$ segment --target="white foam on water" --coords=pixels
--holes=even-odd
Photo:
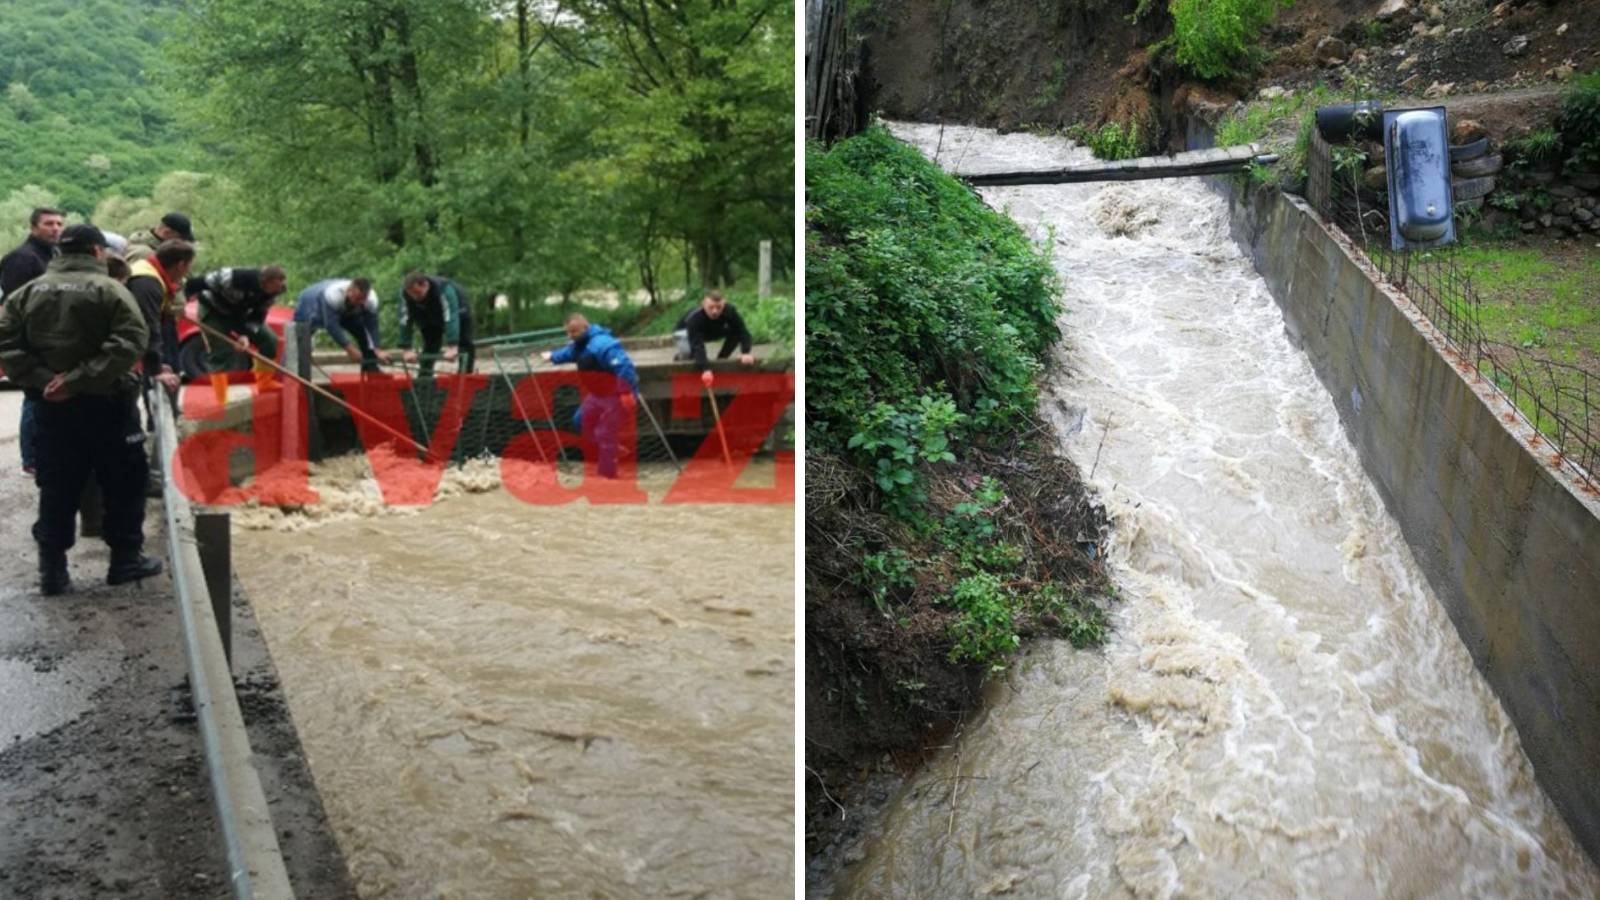
[[[1600,895],[1600,877],[1538,786],[1506,714],[1479,674],[1362,469],[1326,392],[1285,334],[1281,312],[1228,234],[1226,202],[1198,181],[990,188],[982,196],[1050,248],[1066,292],[1053,407],[1088,408],[1081,430],[1060,429],[1064,448],[1085,469],[1100,454],[1093,482],[1116,520],[1109,563],[1121,597],[1110,643],[1095,653],[1049,643],[1033,649],[962,736],[960,753],[938,758],[905,788],[863,863],[840,879],[838,893],[856,896],[972,896],[1003,877],[1009,896],[1156,897],[1563,897]],[[893,130],[947,167],[963,171],[1058,167],[1089,158],[1064,139],[910,124]]]

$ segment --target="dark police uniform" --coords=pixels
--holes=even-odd
[[[135,300],[122,285],[106,275],[105,263],[83,253],[66,253],[50,263],[47,272],[9,297],[0,312],[0,366],[37,401],[39,517],[32,530],[40,550],[42,586],[47,594],[68,590],[65,553],[73,546],[79,499],[91,474],[98,479],[104,500],[103,538],[113,551],[108,581],[114,584],[157,573],[161,564],[142,556],[145,489],[149,471],[136,402],[139,386],[131,370],[148,344],[148,328]],[[42,399],[43,388],[59,373],[66,373],[67,399],[52,401]]]

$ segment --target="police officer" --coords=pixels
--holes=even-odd
[[[268,359],[276,359],[278,347],[276,336],[266,322],[267,314],[275,299],[286,288],[286,272],[281,266],[269,265],[259,269],[225,268],[188,281],[185,289],[188,296],[198,296],[201,323],[218,332],[238,335],[232,344],[209,335],[208,370],[213,373],[225,372],[232,365],[234,351],[244,352],[253,344],[260,355]],[[277,387],[272,368],[254,362],[257,383],[264,388]]]
[[[414,328],[421,331],[423,350],[419,370],[420,377],[430,377],[443,348],[442,358],[451,362],[461,357],[460,372],[471,372],[474,349],[472,319],[468,298],[463,288],[451,279],[413,271],[404,278],[399,313],[399,347],[405,350],[404,358],[409,362],[418,362],[419,356],[411,350]]]
[[[37,400],[39,516],[32,532],[39,547],[41,592],[50,596],[70,591],[66,554],[74,543],[75,519],[84,485],[92,475],[98,480],[104,499],[103,538],[112,550],[106,582],[115,585],[152,576],[162,571],[161,561],[143,555],[143,525],[148,464],[136,404],[138,385],[131,371],[148,343],[148,329],[133,295],[106,274],[106,239],[91,225],[74,225],[62,232],[58,255],[44,274],[9,297],[0,312],[0,365]]]

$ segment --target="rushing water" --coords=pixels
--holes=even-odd
[[[324,497],[314,519],[259,510],[236,513],[235,563],[274,655],[319,790],[363,898],[783,896],[792,892],[794,865],[794,507],[790,505],[527,505],[498,490],[492,466],[452,471],[440,493],[452,498],[419,511],[384,510],[357,457],[316,472],[313,483]],[[742,484],[771,484],[772,465],[756,463]],[[640,482],[658,498],[669,475],[647,470]]]
[[[1088,471],[1117,521],[1109,562],[1120,594],[1113,637],[1101,652],[1076,652],[1063,643],[1039,646],[1015,667],[955,743],[903,789],[862,861],[833,888],[847,896],[1282,897],[1585,897],[1600,894],[1600,877],[1533,778],[1514,727],[1474,666],[1345,439],[1329,397],[1285,336],[1280,312],[1228,234],[1225,202],[1196,181],[994,189],[984,196],[1042,239],[1050,236],[1066,293],[1061,379],[1048,400],[1067,451]],[[1066,141],[961,128],[906,126],[896,130],[950,170],[975,171],[1060,165],[1089,158]]]

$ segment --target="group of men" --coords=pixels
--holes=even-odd
[[[167,213],[158,224],[124,239],[87,224],[66,227],[61,210],[35,208],[24,243],[0,259],[0,369],[25,390],[20,439],[23,467],[40,489],[39,516],[32,530],[39,549],[40,591],[51,596],[71,590],[66,554],[73,545],[80,498],[92,478],[98,485],[104,506],[102,536],[112,551],[106,582],[115,585],[160,573],[162,562],[143,553],[143,523],[150,466],[137,404],[145,383],[175,390],[179,382],[178,322],[186,313],[179,298],[198,300],[198,322],[213,377],[236,365],[236,353],[249,353],[261,389],[277,388],[269,361],[277,357],[278,341],[266,315],[288,284],[283,267],[225,268],[190,277],[197,249],[190,219],[181,213]],[[552,364],[574,363],[580,371],[609,374],[587,392],[573,423],[599,447],[598,475],[616,478],[619,430],[634,407],[639,378],[620,341],[606,328],[575,314],[564,323],[569,344],[541,355]],[[448,278],[413,272],[402,281],[398,345],[426,378],[439,358],[457,362],[462,371],[472,371],[473,321],[465,290]],[[378,340],[378,299],[369,278],[316,281],[298,294],[293,321],[323,331],[367,372],[392,361]],[[676,325],[680,358],[693,358],[708,389],[714,382],[705,342],[723,340],[719,359],[739,348],[741,363],[753,364],[751,335],[737,311],[714,291]],[[422,356],[410,349],[417,332],[422,338]]]

